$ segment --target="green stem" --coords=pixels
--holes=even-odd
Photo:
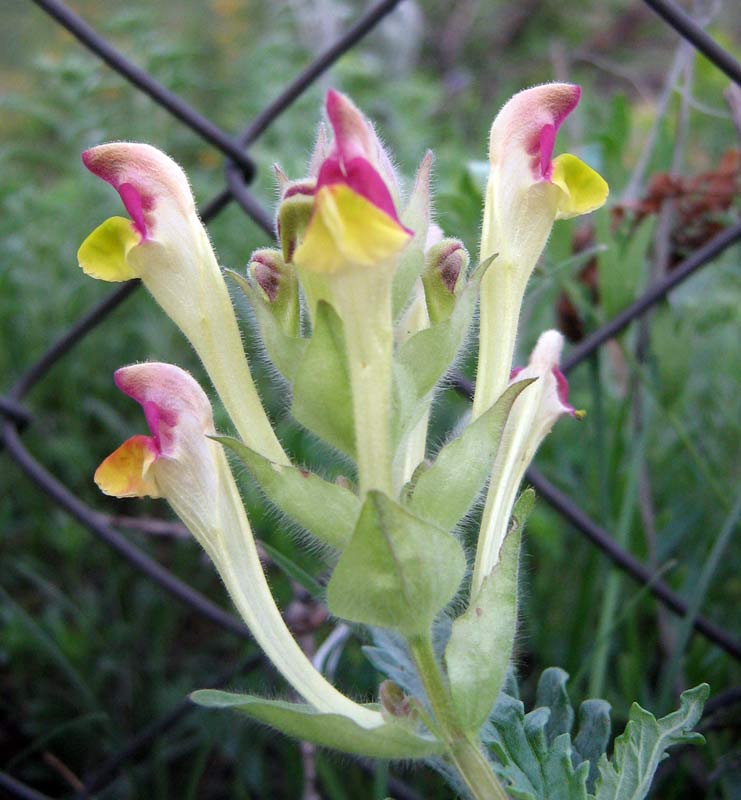
[[[445,684],[428,637],[420,637],[409,641],[411,652],[417,666],[424,688],[446,744],[449,757],[474,800],[508,800],[507,795],[498,780],[490,764],[481,749],[480,743],[461,729],[458,723],[449,692]]]
[[[352,393],[358,475],[361,495],[372,489],[383,491],[389,498],[393,496],[391,443],[391,401],[392,385],[393,329],[391,313],[391,273],[384,265],[374,269],[362,269],[348,268],[337,274],[331,288],[332,300],[343,322]]]
[[[456,743],[450,751],[451,758],[471,795],[476,800],[508,800],[508,797],[498,780],[478,743],[467,738]]]

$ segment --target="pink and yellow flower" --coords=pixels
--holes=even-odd
[[[334,133],[334,140],[325,157],[318,163],[312,215],[302,241],[292,256],[298,266],[317,272],[331,273],[348,266],[372,267],[386,262],[404,248],[412,233],[400,223],[393,197],[393,171],[376,135],[369,123],[347,97],[330,89],[326,99],[326,111]]]
[[[571,154],[553,155],[557,133],[566,118],[578,106],[581,88],[571,84],[551,83],[521,91],[506,103],[492,123],[489,148],[490,172],[487,186],[481,244],[481,261],[498,254],[482,283],[480,330],[479,375],[474,403],[474,414],[478,416],[489,408],[506,387],[511,368],[521,305],[528,280],[544,248],[554,221],[589,213],[603,205],[608,195],[608,185],[593,169]]]
[[[209,400],[199,385],[188,373],[176,366],[160,363],[142,363],[119,369],[114,376],[117,386],[142,406],[150,433],[132,437],[101,463],[95,475],[96,484],[106,493],[120,497],[139,496],[164,497],[211,558],[235,605],[262,649],[295,690],[319,712],[344,715],[366,729],[384,724],[380,712],[354,702],[335,689],[311,664],[285,625],[268,586],[241,498],[221,445],[209,437],[215,432]]]
[[[285,462],[285,456],[262,406],[251,376],[242,345],[241,336],[226,285],[206,232],[198,216],[194,200],[185,174],[173,160],[150,145],[118,142],[98,146],[86,151],[82,156],[85,167],[115,188],[131,218],[111,217],[92,232],[79,248],[78,259],[83,270],[92,277],[113,282],[140,278],[159,304],[181,330],[196,350],[240,435],[249,446],[278,462]]]

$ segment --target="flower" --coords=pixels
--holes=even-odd
[[[228,291],[206,232],[199,218],[186,176],[173,160],[150,145],[134,143],[111,143],[95,147],[83,153],[83,162],[90,171],[114,186],[131,218],[111,217],[91,233],[79,248],[78,259],[83,270],[92,277],[113,282],[140,278],[160,305],[185,335],[197,352],[240,435],[249,446],[278,462],[285,462],[285,455],[271,427],[255,388],[243,350],[240,333]]]
[[[481,246],[481,261],[498,254],[482,281],[479,366],[473,415],[478,416],[489,408],[505,388],[511,367],[521,303],[528,280],[544,248],[554,221],[588,213],[602,206],[608,195],[607,183],[596,172],[573,155],[565,154],[552,158],[556,135],[562,123],[579,103],[581,88],[571,84],[550,83],[521,91],[508,101],[496,117],[491,128],[489,153],[490,171],[486,193]]]
[[[400,222],[392,195],[395,185],[395,178],[388,158],[370,124],[348,98],[331,89],[326,96],[326,111],[334,133],[334,142],[318,166],[312,215],[302,241],[293,254],[293,260],[298,266],[317,272],[332,273],[347,265],[370,267],[382,264],[402,250],[412,235]]]
[[[212,411],[208,398],[198,384],[187,372],[173,365],[151,362],[124,367],[115,373],[116,386],[142,406],[151,434],[132,437],[103,461],[96,472],[95,481],[104,493],[120,497],[145,496],[164,497],[205,550],[218,570],[233,601],[261,648],[299,694],[319,712],[342,714],[366,729],[383,725],[381,713],[355,703],[335,689],[311,664],[288,630],[275,603],[261,567],[250,526],[236,485],[221,445],[208,437],[214,433]]]
[[[564,339],[558,331],[550,330],[540,336],[527,366],[513,369],[509,383],[531,378],[537,378],[532,384],[524,389],[513,405],[494,464],[481,525],[472,582],[471,597],[476,597],[481,585],[499,560],[499,552],[507,530],[519,487],[525,472],[540,445],[560,417],[565,414],[579,419],[583,415],[568,403],[568,382],[558,367]]]

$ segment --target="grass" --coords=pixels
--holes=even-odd
[[[0,686],[0,761],[3,769],[54,797],[73,796],[74,778],[88,775],[147,724],[253,650],[200,620],[131,569],[40,495],[5,455],[0,486]],[[538,466],[645,561],[653,555],[663,578],[714,621],[732,627],[741,589],[732,541],[719,558],[718,531],[727,538],[738,471],[732,444],[738,440],[738,306],[741,290],[729,254],[683,285],[652,317],[649,357],[642,366],[634,361],[635,329],[572,375],[573,404],[591,411],[583,424],[560,423],[538,456]],[[326,81],[345,89],[378,123],[408,177],[429,145],[436,151],[438,222],[474,250],[480,221],[483,144],[493,113],[513,90],[555,76],[565,49],[575,55],[565,68],[586,90],[577,120],[563,132],[558,148],[575,150],[605,173],[618,198],[644,144],[673,38],[651,18],[640,18],[633,33],[596,46],[630,11],[626,3],[593,4],[575,24],[563,4],[548,2],[516,31],[516,3],[493,4],[470,23],[448,17],[447,3],[425,2],[416,19],[401,16],[343,59]],[[173,154],[188,170],[199,202],[207,199],[223,185],[220,157],[80,49],[37,10],[17,4],[1,37],[3,83],[10,88],[0,101],[0,235],[0,373],[3,390],[108,288],[84,278],[75,265],[75,249],[96,223],[120,210],[112,193],[84,173],[79,151],[106,139],[148,140]],[[674,654],[661,652],[655,603],[642,588],[615,576],[608,564],[541,501],[528,528],[519,670],[526,698],[542,668],[557,663],[573,674],[572,698],[603,688],[619,724],[634,699],[660,713],[672,702],[677,681],[686,687],[706,679],[717,693],[739,683],[739,665],[670,617]],[[304,18],[286,6],[216,0],[201,7],[134,3],[110,15],[90,1],[77,6],[131,57],[230,131],[239,129],[322,45]],[[140,291],[46,376],[27,400],[35,419],[23,442],[71,489],[102,512],[165,515],[158,503],[110,502],[98,496],[89,477],[104,453],[141,426],[140,416],[112,387],[111,372],[121,364],[152,357],[177,362],[203,377],[195,358],[146,295]],[[194,711],[123,772],[100,797],[299,798],[303,763],[297,745],[226,716]],[[573,256],[573,223],[559,223],[530,295],[519,350],[525,354],[541,329],[553,325],[558,294],[566,288],[590,329],[636,296],[647,280],[653,236],[620,241],[605,213],[595,221],[601,269],[626,275],[626,282],[604,280],[602,302],[593,304],[576,279],[585,259]],[[267,206],[275,195],[268,165],[277,160],[294,176],[302,171],[324,84],[319,84],[281,117],[252,150],[260,168],[254,190]],[[728,757],[732,729],[713,730],[691,773],[678,761],[678,778],[656,790],[666,800],[697,796],[693,775],[714,776],[706,797],[731,798],[741,785]],[[226,604],[220,584],[193,542],[130,531],[131,539],[216,602]],[[712,167],[734,139],[732,121],[692,108],[686,132],[685,169],[691,173]],[[370,776],[345,759],[322,753],[316,763],[322,797],[385,797],[385,771]],[[233,205],[209,227],[222,263],[239,268],[265,237]],[[244,486],[256,535],[312,575],[321,567],[315,555],[306,554],[248,485]],[[373,695],[380,679],[354,645],[346,650],[335,679],[361,697]],[[660,124],[647,175],[668,168],[674,155],[679,103],[675,96]],[[704,105],[723,112],[724,81],[701,58],[696,61],[694,92]],[[634,496],[639,462],[650,475],[656,526],[655,543],[647,541]],[[290,423],[281,432],[295,457],[333,470],[330,456]],[[433,441],[442,439],[466,406],[446,390],[438,403]],[[282,693],[274,674],[265,667],[229,681],[236,688]],[[452,796],[435,776],[420,772],[403,776],[430,800]],[[633,391],[649,411],[642,437],[633,434]],[[291,600],[291,584],[275,567],[270,580],[282,605]],[[259,368],[270,411],[279,416],[283,401]],[[605,67],[628,53],[631,81]],[[733,31],[733,9],[713,28]],[[491,40],[506,35],[511,39],[491,51]],[[592,55],[607,50],[598,67]]]

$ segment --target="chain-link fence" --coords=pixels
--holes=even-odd
[[[233,202],[272,238],[274,221],[249,190],[257,168],[249,153],[250,145],[309,87],[402,1],[385,0],[371,7],[336,43],[309,65],[236,137],[229,134],[127,59],[77,15],[57,0],[33,0],[36,4],[123,77],[226,157],[224,189],[200,208],[200,215],[206,225]],[[134,280],[118,288],[78,320],[0,396],[1,444],[7,457],[12,458],[36,487],[133,567],[143,579],[154,581],[199,615],[239,637],[250,637],[245,625],[178,578],[104,520],[103,516],[70,492],[23,444],[23,430],[34,423],[34,414],[24,403],[34,386],[45,379],[50,369],[66,356],[119,306],[136,292],[140,283]],[[615,538],[534,468],[526,476],[541,497],[623,571],[653,594],[657,600],[677,616],[689,617],[696,633],[707,638],[733,658],[741,662],[741,643],[722,627],[702,615],[656,575],[654,571],[616,543]],[[640,318],[679,285],[741,240],[741,222],[728,227],[648,288],[640,298],[573,348],[563,364],[565,373],[574,369],[610,340]],[[126,763],[137,759],[193,708],[185,700],[164,717],[155,720],[87,777],[77,796],[89,797],[107,787]],[[741,65],[675,4],[666,0],[645,0],[646,4],[735,83],[741,86]],[[34,799],[49,798],[0,771],[0,786],[9,796]],[[739,700],[740,689],[731,689],[711,700],[710,709]],[[417,794],[392,777],[390,787],[398,798],[415,798]],[[462,395],[472,396],[472,384],[457,374],[450,380]],[[243,672],[256,668],[261,659],[257,655],[238,668]],[[237,672],[233,670],[212,685],[223,685]]]

